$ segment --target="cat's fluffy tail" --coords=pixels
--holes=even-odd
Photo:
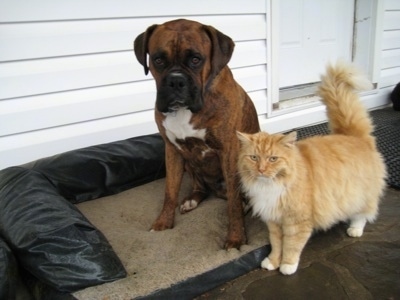
[[[364,90],[371,89],[372,85],[368,79],[358,70],[353,65],[340,61],[336,65],[327,67],[326,74],[321,77],[321,83],[318,92],[327,107],[327,112],[331,131],[335,134],[341,134],[364,138],[370,140],[373,129],[373,125],[365,108],[360,100],[356,90]]]

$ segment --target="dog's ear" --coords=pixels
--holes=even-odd
[[[142,66],[143,64],[145,74],[147,75],[149,71],[149,68],[147,64],[148,42],[151,35],[155,29],[158,25],[156,24],[147,28],[147,30],[139,35],[138,35],[134,41],[134,51],[137,59]]]
[[[212,44],[211,59],[211,78],[215,77],[229,62],[233,52],[235,44],[232,39],[228,36],[222,33],[213,27],[211,26],[204,25],[204,29],[209,36],[211,40]]]

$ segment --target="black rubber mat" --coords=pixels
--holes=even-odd
[[[388,176],[387,181],[388,185],[396,189],[400,189],[400,111],[395,111],[390,107],[381,109],[370,112],[375,126],[374,135],[376,136],[378,148],[384,157],[388,172]],[[328,124],[323,122],[322,124],[296,129],[299,139],[315,135],[324,135],[329,133]]]

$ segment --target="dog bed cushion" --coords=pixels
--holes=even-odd
[[[164,155],[164,144],[159,134],[154,134],[68,152],[24,165],[0,170],[0,299],[13,298],[18,275],[17,265],[32,279],[62,293],[69,293],[86,287],[116,280],[126,276],[125,268],[104,236],[73,204],[113,194],[165,176]]]

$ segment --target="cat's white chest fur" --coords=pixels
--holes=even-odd
[[[274,221],[279,222],[281,218],[281,212],[277,208],[277,206],[281,197],[285,192],[284,186],[276,182],[269,178],[258,178],[253,184],[245,189],[246,194],[250,199],[250,203],[252,207],[253,211],[253,215],[258,216],[265,222],[270,221]]]
[[[180,147],[175,140],[179,139],[183,140],[188,137],[194,137],[205,141],[206,129],[194,129],[193,125],[190,122],[193,113],[189,110],[183,108],[176,111],[169,113],[165,114],[166,117],[163,122],[163,125],[166,131],[166,135],[169,140],[180,150]]]

